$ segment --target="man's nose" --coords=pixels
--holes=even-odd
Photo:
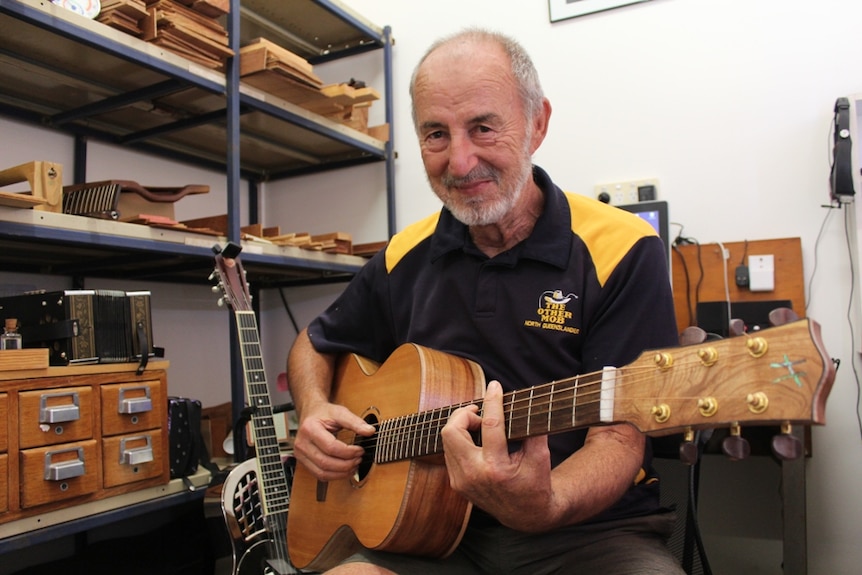
[[[451,138],[448,154],[448,172],[453,176],[458,177],[462,177],[468,174],[478,163],[478,159],[476,153],[476,147],[467,134],[463,135],[456,135]]]

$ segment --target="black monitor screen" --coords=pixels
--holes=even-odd
[[[666,201],[652,201],[650,202],[642,202],[635,204],[622,205],[618,208],[634,213],[651,224],[664,243],[669,258],[670,256],[669,251],[670,245],[668,211],[668,205]]]

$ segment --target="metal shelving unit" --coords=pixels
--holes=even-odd
[[[228,60],[225,72],[214,71],[153,45],[43,0],[0,0],[0,114],[75,136],[74,183],[86,182],[86,142],[93,139],[226,173],[228,240],[240,242],[240,181],[249,180],[250,223],[255,223],[259,182],[377,162],[386,170],[388,237],[394,233],[394,148],[392,138],[386,143],[241,83],[238,57]],[[212,244],[225,240],[191,233],[36,211],[0,207],[0,271],[46,273],[79,277],[109,277],[202,284],[212,268]],[[244,41],[263,36],[316,63],[381,49],[383,58],[385,119],[393,135],[391,29],[377,27],[335,0],[231,0],[231,12],[225,19],[230,48],[237,54]],[[253,244],[242,252],[243,265],[255,289],[349,280],[365,262],[364,258]],[[234,420],[239,416],[244,396],[241,363],[236,344],[231,347],[231,368]],[[231,324],[232,342],[237,343],[235,327]]]
[[[240,179],[250,180],[255,191],[259,182],[380,161],[387,173],[389,235],[394,231],[394,178],[392,142],[383,142],[240,83],[236,57],[224,73],[205,68],[165,50],[42,0],[0,0],[0,114],[73,135],[85,153],[87,140],[97,140],[226,172],[230,239],[239,240]],[[187,269],[210,266],[212,253],[197,240],[134,235],[117,222],[95,234],[78,231],[74,225],[49,229],[29,228],[25,222],[6,222],[0,229],[0,245],[7,256],[0,256],[0,268],[9,271],[39,270],[53,272],[74,268],[103,277],[138,277],[181,282],[191,281]],[[316,63],[369,50],[383,50],[386,120],[392,125],[391,96],[391,41],[389,29],[374,26],[339,3],[328,0],[234,0],[226,24],[235,53],[244,40],[263,35]],[[359,258],[283,250],[264,253],[246,251],[243,258],[252,281],[262,281],[262,287],[350,276],[365,262]],[[76,161],[74,182],[86,182],[82,161]],[[50,245],[62,242],[64,250],[52,259]],[[70,260],[69,254],[87,254]]]

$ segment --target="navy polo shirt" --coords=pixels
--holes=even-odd
[[[506,252],[489,259],[473,243],[466,226],[455,219],[447,209],[405,228],[363,267],[339,298],[308,326],[309,338],[317,351],[327,353],[356,353],[382,363],[397,346],[410,342],[471,359],[483,368],[487,381],[498,379],[507,392],[631,362],[645,349],[674,346],[678,341],[665,247],[650,225],[635,215],[580,195],[562,192],[542,169],[534,166],[533,177],[545,196],[544,209],[529,237]],[[602,518],[641,514],[658,505],[656,489],[644,485],[642,494],[637,486]],[[554,466],[583,445],[585,430],[554,435],[549,439]]]

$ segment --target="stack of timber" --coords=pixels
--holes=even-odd
[[[179,54],[189,60],[213,69],[222,69],[225,60],[234,54],[228,46],[228,32],[217,19],[229,12],[229,0],[105,0],[98,18],[100,22]]]
[[[240,73],[243,82],[299,106],[382,140],[388,140],[388,126],[368,127],[368,109],[373,102],[380,99],[380,94],[374,89],[355,82],[326,85],[314,74],[312,66],[308,61],[288,50],[263,38],[258,38],[240,49]]]

